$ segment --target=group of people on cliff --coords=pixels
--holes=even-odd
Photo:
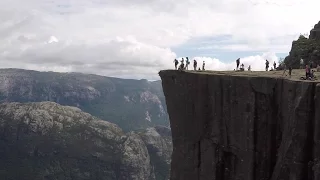
[[[190,61],[188,57],[184,57],[187,59],[182,58],[179,66],[179,61],[176,59],[174,59],[175,70],[189,70],[188,68],[190,64]],[[195,71],[197,70],[201,71],[200,70],[204,71],[205,69],[205,61],[203,61],[202,65],[202,69],[199,67],[198,69],[198,64],[196,59],[194,59],[193,62],[193,68]],[[245,71],[243,62],[240,66],[240,59],[239,57],[236,61],[236,69],[233,70],[240,71]],[[266,71],[268,71],[269,67],[269,62],[270,61],[266,60]],[[276,69],[276,62],[274,62],[273,67],[274,65],[274,69],[271,68],[271,71]],[[248,71],[251,71],[251,65],[248,66]],[[240,67],[239,69],[239,65]]]
[[[179,66],[179,61],[176,59],[174,59],[175,69],[178,70],[176,69],[181,70],[188,70],[188,66],[190,65],[190,62],[188,57],[187,56],[185,61],[183,57],[181,61],[180,60],[180,64]],[[204,71],[205,69],[205,61],[203,61],[202,68],[201,70],[199,66],[198,70],[197,67],[198,67],[197,60],[194,59],[193,62],[193,67],[195,71],[197,70],[201,71],[200,70]]]
[[[174,63],[176,71],[177,70],[189,70],[190,61],[188,57],[186,57],[184,58],[186,59],[182,58],[179,66],[179,61],[176,59],[174,59]],[[305,66],[305,71],[306,73],[305,78],[302,77],[301,79],[309,79],[311,80],[315,78],[314,72],[316,71],[312,70],[312,64]],[[205,71],[205,61],[203,61],[202,65],[202,69],[199,67],[196,59],[194,59],[193,62],[193,70],[196,71]],[[238,71],[245,71],[245,65],[242,63],[240,66],[240,59],[239,57],[236,61],[236,69],[233,70]],[[283,68],[284,72],[283,72],[282,76],[286,75],[288,69],[288,74],[291,78],[292,71],[292,67],[290,65],[288,66],[285,64],[282,65],[284,66]],[[268,71],[269,71],[269,63],[270,63],[266,58],[265,65],[265,70]],[[272,66],[270,70],[271,71],[277,70],[277,65],[275,61],[274,60],[273,67]],[[301,58],[300,65],[302,65],[305,63],[304,62]],[[248,66],[248,71],[251,71],[251,65]],[[320,67],[318,64],[317,69],[317,71],[320,71]]]
[[[312,65],[306,65],[305,68],[305,78],[301,78],[299,79],[310,80],[314,80],[316,78],[314,72],[316,72],[312,69]]]
[[[244,68],[244,64],[242,63],[239,70],[239,67],[240,63],[240,59],[239,57],[236,61],[236,69],[233,70],[242,71],[246,70]],[[265,70],[268,71],[269,71],[269,62],[270,61],[266,60],[265,65]],[[271,67],[270,71],[276,70],[276,65],[277,65],[275,61],[274,60],[273,67],[273,68]],[[251,71],[251,65],[248,66],[248,71]]]

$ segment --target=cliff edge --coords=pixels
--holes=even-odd
[[[319,123],[320,117],[320,83],[309,81],[295,81],[272,76],[232,75],[225,73],[206,73],[182,72],[171,70],[159,71],[161,78],[171,125],[173,148],[171,167],[171,180],[255,180],[311,180],[320,179],[319,161],[320,153],[320,127]]]

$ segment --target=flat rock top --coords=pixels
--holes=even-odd
[[[305,70],[303,69],[293,69],[292,72],[291,78],[289,78],[288,71],[289,73],[288,69],[286,72],[287,76],[282,74],[285,72],[283,70],[275,71],[210,71],[212,70],[200,71],[188,70],[183,72],[192,73],[204,74],[213,75],[232,76],[237,76],[256,77],[266,77],[275,78],[286,79],[296,81],[316,82],[320,82],[320,72],[314,72],[314,74],[317,78],[317,80],[300,80],[300,77],[305,77]],[[177,70],[161,70],[159,73],[160,77],[161,76],[165,74],[170,74],[175,73],[173,74],[180,73],[184,73]]]

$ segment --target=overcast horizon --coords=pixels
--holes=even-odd
[[[233,70],[235,66],[235,60],[239,57],[246,66],[251,65],[253,70],[263,70],[265,59],[278,62],[279,58],[284,58],[290,51],[292,41],[297,39],[300,34],[308,33],[320,19],[314,15],[320,2],[315,0],[304,1],[300,0],[232,0],[216,1],[203,0],[198,2],[194,0],[177,0],[173,1],[155,0],[133,0],[129,1],[121,0],[116,1],[106,0],[71,0],[67,1],[59,0],[1,0],[0,5],[0,17],[1,21],[0,30],[1,41],[0,48],[0,68],[17,68],[41,71],[70,72],[79,72],[124,78],[158,80],[158,70],[174,68],[173,59],[188,56],[190,60],[197,59],[200,66],[205,59],[207,70]]]

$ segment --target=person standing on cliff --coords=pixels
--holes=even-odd
[[[282,76],[285,76],[283,75],[287,76],[286,72],[287,68],[287,65],[284,63],[282,64],[283,68],[283,72]]]
[[[174,62],[175,66],[175,70],[177,70],[178,63],[179,63],[177,59],[175,59]]]
[[[193,65],[194,69],[195,72],[197,69],[197,61],[194,59]]]
[[[304,63],[304,61],[301,57],[300,64],[300,68],[303,69]]]
[[[274,70],[276,70],[276,62],[274,61],[273,67],[274,65]]]
[[[269,61],[267,59],[265,64],[266,66],[266,71],[268,71],[269,65]]]
[[[309,79],[310,75],[310,70],[309,65],[306,65],[305,72],[306,70],[306,79]]]
[[[181,63],[182,64],[184,64],[184,58],[182,58]]]
[[[203,61],[202,70],[205,71],[205,61]]]
[[[236,61],[236,66],[237,64],[236,70],[240,69],[239,68],[240,63],[240,59],[239,57]]]
[[[289,78],[291,78],[292,70],[292,66],[290,64],[289,69]]]
[[[188,70],[188,65],[189,67],[190,62],[188,57],[186,57],[186,70]]]

